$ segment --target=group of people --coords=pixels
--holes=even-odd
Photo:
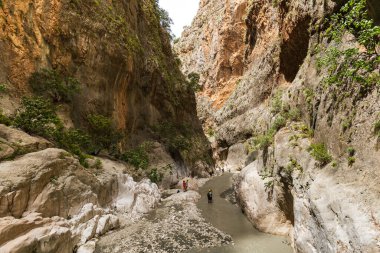
[[[184,192],[186,192],[188,189],[189,184],[189,180],[183,180],[182,184]],[[213,193],[212,194],[212,189],[209,189],[208,193],[207,194],[208,203],[212,203]]]

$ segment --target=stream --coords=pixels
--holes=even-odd
[[[260,232],[254,228],[238,206],[227,199],[231,199],[233,195],[232,186],[232,175],[227,173],[221,176],[215,177],[207,182],[199,191],[202,197],[198,202],[197,205],[201,211],[204,218],[214,226],[224,232],[232,236],[234,244],[220,247],[205,249],[192,249],[185,252],[187,253],[245,253],[292,253],[293,251],[286,237],[276,236]],[[212,189],[213,193],[213,203],[209,204],[207,200],[207,195],[208,189]]]

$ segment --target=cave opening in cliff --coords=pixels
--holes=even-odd
[[[303,62],[307,55],[309,43],[310,35],[308,31],[309,25],[311,20],[310,16],[306,16],[298,22],[290,33],[288,39],[284,41],[281,47],[280,60],[280,71],[284,76],[286,81],[291,82],[294,80]]]

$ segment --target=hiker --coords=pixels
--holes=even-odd
[[[189,186],[189,179],[187,179],[186,184],[186,192]]]
[[[186,191],[187,191],[187,185],[185,180],[183,180],[183,190]]]
[[[208,203],[212,203],[212,191],[210,188],[207,194],[208,202]]]

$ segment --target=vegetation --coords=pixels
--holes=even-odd
[[[280,116],[277,116],[272,124],[272,126],[270,130],[270,132],[276,133],[277,132],[282,128],[286,126],[286,122],[287,122],[286,118],[282,117],[284,116],[278,115]]]
[[[353,147],[349,147],[347,150],[348,156],[348,165],[351,166],[355,163],[355,159],[356,160],[354,156],[355,156],[356,151]]]
[[[287,112],[286,117],[287,118],[292,121],[299,121],[301,118],[301,111],[297,108],[292,108]]]
[[[308,105],[312,105],[311,104],[315,95],[313,90],[309,88],[305,88],[303,91],[303,94],[305,98]]]
[[[170,18],[169,14],[166,10],[161,8],[156,0],[157,12],[157,13],[159,17],[160,23],[162,28],[164,28],[171,37],[172,39],[173,37],[171,30],[171,26],[173,23],[172,19]]]
[[[92,142],[90,136],[84,132],[80,130],[76,129],[71,129],[65,130],[62,128],[60,128],[60,131],[56,131],[54,140],[60,148],[64,149],[77,156],[79,161],[82,165],[87,168],[89,164],[85,161],[89,157],[86,153],[92,146]]]
[[[354,164],[356,160],[355,157],[350,157],[352,156],[348,157],[348,164],[350,167]]]
[[[251,149],[253,150],[260,149],[266,149],[271,145],[273,144],[274,136],[270,131],[269,133],[265,134],[258,135],[258,136],[253,139],[253,143],[255,148]]]
[[[50,102],[50,101],[42,97],[33,97],[29,98],[23,98],[21,107],[14,118],[14,122],[15,126],[19,127],[28,133],[33,134],[39,135],[49,139],[52,139],[56,131],[61,128],[62,124],[55,112],[55,108]]]
[[[360,44],[367,49],[364,51],[357,48],[339,49],[335,47],[330,47],[322,57],[318,59],[317,66],[320,70],[326,66],[328,75],[324,80],[325,87],[332,87],[331,93],[337,96],[337,102],[340,102],[344,97],[352,96],[357,100],[367,95],[376,85],[380,84],[380,75],[376,71],[380,63],[380,57],[375,51],[375,46],[379,44],[380,32],[380,26],[376,26],[371,18],[369,17],[366,5],[366,0],[349,0],[341,9],[339,12],[333,15],[328,22],[329,26],[324,34],[327,38],[341,44],[344,32],[349,32],[354,35]]]
[[[356,151],[353,147],[349,147],[347,150],[348,155],[350,156],[354,156],[356,152]]]
[[[378,136],[379,138],[380,136],[380,120],[379,120],[375,122],[374,127],[374,134]]]
[[[122,136],[116,129],[113,125],[111,119],[105,116],[98,114],[91,114],[87,117],[88,127],[88,132],[92,139],[94,144],[95,154],[99,153],[103,149],[112,149],[112,145],[118,142],[122,137]]]
[[[303,172],[303,168],[302,167],[294,158],[290,157],[289,159],[289,163],[286,168],[286,172],[289,174],[291,174],[295,169],[302,173]]]
[[[149,142],[144,142],[144,143],[135,148],[128,151],[121,155],[121,159],[128,163],[132,165],[137,169],[141,168],[142,169],[144,170],[148,168],[149,164],[149,158],[148,153],[152,147],[152,144]]]
[[[340,43],[345,32],[347,31],[354,35],[357,39],[359,43],[363,45],[372,52],[375,48],[375,47],[379,41],[380,31],[380,27],[375,25],[373,20],[369,16],[367,9],[367,5],[366,0],[348,0],[346,4],[342,7],[340,11],[332,16],[329,21],[330,25],[326,31],[326,36]]]
[[[189,150],[192,144],[190,138],[192,138],[192,133],[190,127],[186,125],[176,124],[172,122],[163,122],[163,123],[156,125],[153,130],[157,135],[158,139],[159,137],[170,151],[177,151],[175,150],[182,151]]]
[[[13,121],[13,119],[3,114],[3,112],[1,108],[0,109],[0,124],[3,124],[8,126],[12,125]]]
[[[43,97],[52,99],[53,102],[71,102],[72,98],[80,89],[80,85],[79,81],[72,77],[64,75],[53,69],[43,69],[39,71],[32,74],[29,80],[29,83],[34,93],[38,95]]]
[[[188,74],[187,79],[188,77],[187,84],[188,82],[188,86],[192,91],[197,92],[202,90],[202,86],[199,83],[200,79],[200,75],[197,73],[191,72],[193,73]]]
[[[162,173],[158,173],[157,169],[155,168],[153,169],[152,169],[149,175],[149,179],[152,181],[150,182],[157,183],[161,182],[163,177]]]
[[[211,127],[209,127],[206,132],[207,132],[207,135],[211,137],[215,135],[215,130]]]
[[[103,169],[103,165],[100,159],[97,158],[95,161],[94,167],[98,170],[99,170]]]
[[[348,130],[350,127],[351,129],[352,123],[352,119],[350,118],[351,119],[347,119],[343,121],[342,126],[342,131],[344,132]]]
[[[281,112],[282,110],[282,93],[281,91],[277,91],[273,97],[273,98],[271,102],[271,111],[273,114],[277,114]]]
[[[5,93],[7,92],[7,88],[5,84],[1,83],[0,84],[0,94]]]
[[[308,150],[313,157],[319,162],[321,166],[323,166],[331,162],[332,161],[332,157],[329,153],[325,145],[326,144],[320,143],[313,143],[315,144],[311,144]]]

